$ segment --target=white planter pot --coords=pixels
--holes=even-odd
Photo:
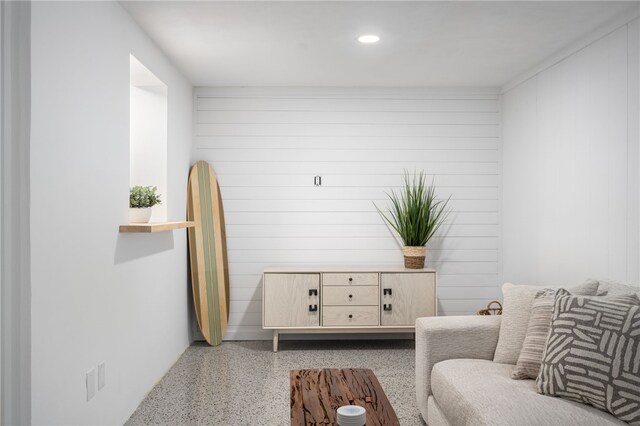
[[[129,208],[129,223],[146,223],[150,220],[152,212],[152,208]]]

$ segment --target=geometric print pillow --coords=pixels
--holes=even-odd
[[[640,426],[640,299],[636,296],[598,297],[573,296],[560,293],[556,296],[551,325],[537,382],[537,391],[542,394],[567,398],[597,407],[634,426]]]

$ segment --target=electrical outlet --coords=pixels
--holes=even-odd
[[[105,385],[105,379],[106,381],[105,374],[105,362],[102,362],[102,363],[98,365],[98,391],[102,389]]]
[[[96,372],[95,368],[86,373],[86,383],[87,401],[89,401],[95,396],[96,390]]]

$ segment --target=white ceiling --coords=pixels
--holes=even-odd
[[[139,2],[123,2],[124,7],[196,86],[501,86],[582,37],[625,14],[635,14],[638,6],[632,2],[404,2],[400,1],[380,2],[369,1],[351,2],[231,2],[169,2],[143,1]],[[363,45],[355,41],[357,35],[377,33],[382,39],[377,45]]]

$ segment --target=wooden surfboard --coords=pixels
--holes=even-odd
[[[188,185],[187,219],[195,222],[195,226],[188,230],[189,253],[194,303],[198,325],[206,341],[211,345],[219,345],[222,341],[228,325],[229,286],[224,214],[217,178],[211,166],[206,161],[199,161],[191,168]]]

